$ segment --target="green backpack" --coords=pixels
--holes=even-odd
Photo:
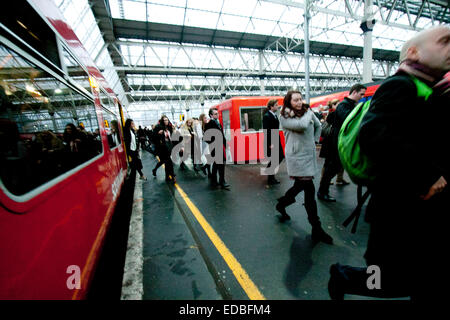
[[[338,141],[338,146],[339,156],[344,169],[346,170],[349,176],[354,183],[362,185],[366,185],[373,181],[375,177],[373,173],[373,164],[367,156],[361,152],[358,138],[360,127],[362,120],[369,109],[371,100],[368,100],[357,105],[346,118],[339,132]],[[416,78],[411,76],[412,81],[414,82],[417,88],[417,97],[424,97],[426,101],[432,93],[432,89],[428,85]]]

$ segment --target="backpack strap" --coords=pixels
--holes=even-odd
[[[433,89],[430,87],[425,83],[417,78],[413,76],[410,76],[412,80],[415,84],[417,89],[417,96],[420,97],[424,97],[425,101],[427,101],[429,97],[433,92]]]

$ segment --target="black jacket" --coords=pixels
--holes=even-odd
[[[436,154],[434,141],[438,140],[445,145],[443,138],[436,135],[436,125],[440,122],[436,121],[432,99],[426,100],[422,97],[417,97],[417,87],[408,75],[402,74],[388,78],[376,92],[372,99],[370,107],[361,124],[359,139],[361,149],[370,159],[376,163],[376,178],[375,185],[382,185],[382,189],[388,186],[401,185],[402,190],[411,195],[426,194],[431,185],[444,173],[436,164]]]
[[[412,294],[424,297],[441,287],[440,279],[444,277],[444,273],[431,262],[436,258],[435,253],[439,254],[447,249],[447,239],[446,224],[441,222],[449,208],[449,188],[427,200],[422,200],[419,196],[427,194],[428,190],[441,176],[448,177],[448,163],[444,165],[443,156],[447,151],[447,134],[440,135],[447,130],[442,129],[445,124],[445,120],[436,119],[436,111],[442,102],[448,110],[449,99],[433,98],[434,93],[428,100],[417,95],[417,88],[408,74],[400,73],[387,79],[377,90],[372,99],[370,107],[363,119],[360,127],[359,140],[361,151],[368,156],[375,166],[375,179],[369,187],[372,194],[366,209],[366,219],[371,226],[365,257],[368,265],[375,264],[381,266],[385,275],[390,268],[396,282],[402,283],[401,278],[406,278],[406,282],[415,279],[410,290]],[[389,280],[383,280],[386,286]]]
[[[333,127],[329,136],[323,139],[321,148],[320,157],[327,158],[334,158],[339,161],[338,144],[338,140],[339,132],[345,119],[349,115],[356,105],[356,101],[352,100],[347,97],[339,104],[334,112],[329,113],[326,120]]]
[[[211,119],[205,126],[205,132],[209,129],[216,129],[220,131],[223,142],[223,146],[226,147],[226,141],[224,133],[222,126],[217,124],[215,120]],[[215,137],[211,137],[213,138],[209,141],[204,140],[209,144],[215,141]]]
[[[170,140],[166,141],[164,131],[166,129],[164,125],[159,124],[157,125],[156,125],[153,131],[153,142],[154,142],[157,154],[161,157],[166,158],[170,156],[172,149],[174,144],[172,140]],[[159,133],[162,129],[163,133]],[[171,135],[174,134],[172,130]]]
[[[263,119],[263,129],[267,130],[264,134],[264,138],[267,156],[269,157],[271,156],[271,152],[270,145],[272,144],[271,135],[271,130],[277,130],[278,136],[279,138],[279,126],[280,126],[278,118],[275,116],[269,111],[268,111],[264,114]],[[281,139],[278,139],[279,151],[280,149],[280,156],[282,152],[282,150]]]
[[[205,126],[205,135],[208,130],[212,129],[216,129],[220,131],[220,136],[217,138],[221,138],[223,143],[223,159],[226,159],[226,152],[225,154],[226,146],[226,141],[224,133],[222,126],[217,124],[215,120],[211,119]],[[209,141],[204,138],[206,143],[210,144],[214,142],[216,137],[217,136],[212,136],[210,140]],[[215,149],[214,147],[211,151],[210,149],[211,155],[213,157],[215,157]]]
[[[127,151],[128,153],[131,149],[130,148],[132,136],[130,131],[124,129],[123,132],[124,139],[125,145]],[[136,151],[140,150],[139,149],[139,143],[137,138],[137,134],[135,131],[134,133],[136,141]],[[131,128],[130,130],[132,130]]]

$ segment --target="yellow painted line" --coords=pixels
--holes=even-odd
[[[267,300],[250,278],[247,273],[223,242],[198,209],[192,202],[186,194],[176,182],[174,185],[191,211],[206,233],[235,276],[238,282],[251,300]]]

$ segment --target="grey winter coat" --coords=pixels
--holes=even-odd
[[[321,130],[321,123],[309,108],[308,111],[300,118],[286,118],[280,115],[280,124],[283,129],[286,143],[285,146],[285,152],[288,175],[294,177],[304,177],[315,176],[318,169],[316,157],[316,149],[315,142],[319,141]]]

